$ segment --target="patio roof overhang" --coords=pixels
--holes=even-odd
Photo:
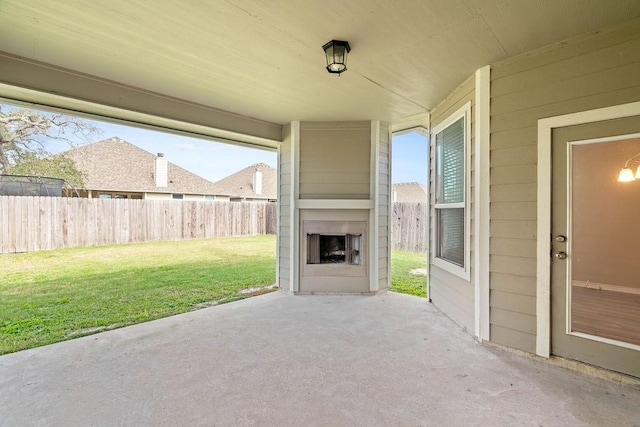
[[[195,126],[185,130],[225,139],[274,148],[281,137],[281,125],[294,120],[379,120],[394,123],[426,113],[479,67],[584,33],[640,17],[640,4],[635,0],[565,0],[510,1],[504,0],[438,1],[434,0],[385,2],[327,0],[323,2],[243,1],[188,3],[163,0],[144,2],[113,0],[106,2],[87,2],[34,0],[28,2],[9,0],[0,3],[0,64],[1,97],[87,111],[87,105],[55,105],[57,101],[29,92],[54,94],[135,112],[129,120],[181,130],[179,123]],[[348,71],[338,78],[326,72],[322,45],[330,39],[348,40],[352,47]],[[96,113],[114,117],[118,112],[105,110]]]

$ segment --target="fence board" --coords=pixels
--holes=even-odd
[[[175,240],[229,236],[239,236],[276,233],[276,204],[240,202],[198,201],[149,200],[34,197],[0,196],[0,253],[25,252],[66,247],[129,243],[163,240]]]
[[[392,249],[397,250],[421,253],[426,253],[428,250],[428,203],[408,203],[404,202],[400,203],[397,202],[393,204],[391,229],[392,237]]]

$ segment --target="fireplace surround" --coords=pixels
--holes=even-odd
[[[283,128],[283,141],[279,149],[278,209],[279,215],[277,284],[282,291],[297,294],[332,293],[359,294],[375,294],[386,290],[389,282],[390,148],[390,126],[378,121],[355,121],[351,122],[292,122]]]
[[[364,210],[356,210],[324,209],[320,210],[306,209],[301,211],[300,244],[300,292],[369,292],[369,284],[367,276],[367,268],[369,264],[367,245],[368,212]]]

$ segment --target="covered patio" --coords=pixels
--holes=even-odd
[[[632,383],[622,384],[585,375],[530,357],[481,345],[426,300],[389,292],[378,296],[293,296],[279,292],[0,357],[0,419],[2,425],[408,425],[639,425],[640,389]]]

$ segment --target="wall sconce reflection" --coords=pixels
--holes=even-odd
[[[620,172],[618,176],[618,182],[630,182],[636,180],[640,180],[640,152],[630,158],[626,161],[624,167]],[[635,175],[630,166],[633,163],[637,163],[638,165]]]

